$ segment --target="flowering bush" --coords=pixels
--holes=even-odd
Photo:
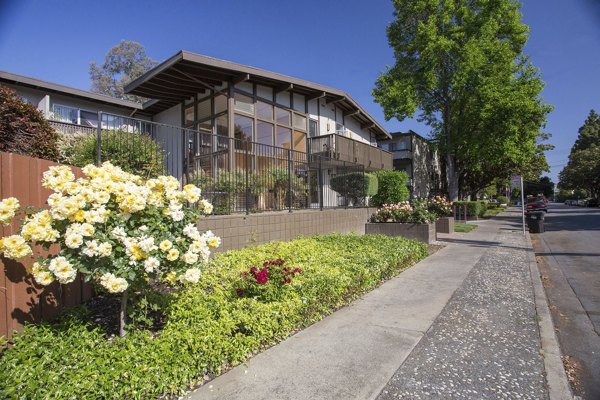
[[[412,205],[408,202],[404,201],[396,204],[384,204],[371,218],[376,222],[417,223],[433,223],[436,218],[435,214],[428,212],[427,203],[423,201],[415,201]]]
[[[285,266],[285,261],[280,258],[275,260],[265,261],[261,268],[254,266],[241,274],[242,280],[236,291],[239,297],[256,297],[265,300],[273,300],[277,298],[277,292],[283,288],[292,284],[294,277],[302,272],[298,267],[294,268]]]
[[[179,190],[179,182],[175,177],[163,176],[145,181],[107,162],[100,167],[88,165],[83,168],[84,177],[76,179],[70,168],[65,166],[54,166],[43,174],[42,186],[55,192],[48,197],[49,209],[28,215],[23,224],[20,233],[0,240],[0,253],[9,258],[22,258],[32,253],[29,243],[41,244],[46,248],[55,243],[60,244],[60,252],[55,256],[39,260],[30,268],[35,281],[42,285],[48,285],[56,280],[62,284],[73,282],[79,270],[89,280],[93,280],[110,293],[124,293],[129,289],[144,290],[152,280],[169,283],[196,283],[199,279],[201,264],[208,262],[210,250],[220,246],[220,239],[211,232],[200,233],[195,224],[200,211],[208,215],[212,210],[212,204],[200,199],[200,189],[190,184]],[[0,202],[0,222],[7,224],[15,215],[19,206],[17,200],[10,198]],[[187,204],[198,204],[197,208],[183,207]]]
[[[452,202],[447,200],[445,196],[436,196],[428,200],[428,210],[435,214],[439,217],[444,217],[452,215]]]

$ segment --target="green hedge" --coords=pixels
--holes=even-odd
[[[455,201],[454,204],[457,208],[457,214],[458,216],[459,212],[462,217],[464,204],[467,206],[467,215],[470,217],[483,217],[487,209],[488,201],[483,200],[479,201]]]
[[[385,204],[396,204],[403,201],[407,201],[410,194],[407,186],[409,179],[407,173],[404,171],[388,170],[381,170],[374,173],[377,177],[379,186],[377,194],[372,197],[372,205],[379,207]]]
[[[350,198],[355,204],[363,202],[365,197],[372,196],[376,194],[378,190],[378,180],[376,175],[360,172],[351,172],[349,173],[341,174],[331,178],[330,183],[332,189],[341,195]]]
[[[69,398],[154,398],[185,393],[206,375],[216,376],[225,368],[241,363],[266,346],[277,343],[298,329],[309,325],[402,271],[427,255],[425,244],[401,238],[376,235],[346,235],[332,234],[300,239],[289,242],[277,242],[217,255],[206,268],[198,284],[173,295],[166,312],[167,323],[157,336],[143,330],[130,331],[125,338],[106,339],[104,332],[84,322],[86,311],[83,306],[69,312],[54,324],[27,325],[23,334],[17,334],[11,340],[12,344],[0,357],[0,399]],[[252,266],[281,257],[288,266],[301,268],[302,272],[294,278],[292,285],[280,285],[277,301],[265,302],[253,298],[239,297],[236,290],[239,286],[242,272]]]

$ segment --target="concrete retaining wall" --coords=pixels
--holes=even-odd
[[[400,236],[421,241],[427,244],[433,243],[436,239],[436,235],[435,224],[418,224],[396,223],[367,223],[365,226],[365,233],[370,234],[382,234],[390,236]]]
[[[361,234],[365,234],[365,223],[376,210],[375,208],[359,208],[354,209],[299,210],[292,212],[273,212],[245,215],[210,216],[202,218],[198,225],[201,231],[211,230],[222,239],[222,245],[218,251],[223,251],[242,248],[246,246],[274,241],[285,241],[294,239],[300,236],[307,236],[319,233],[344,233],[355,232]]]
[[[436,231],[436,232],[441,233],[454,233],[454,222],[455,224],[454,218],[450,217],[442,217],[437,220],[435,225]]]

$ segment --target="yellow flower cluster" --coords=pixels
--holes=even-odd
[[[21,229],[21,235],[25,240],[52,243],[57,241],[60,235],[59,231],[53,228],[52,224],[53,220],[48,210],[44,210],[28,218],[25,222]]]
[[[0,201],[0,224],[5,225],[9,224],[15,216],[17,211],[20,206],[18,199],[11,197]]]
[[[129,286],[127,282],[124,278],[120,278],[111,273],[106,273],[100,278],[99,282],[108,292],[113,294],[120,293],[124,292]]]
[[[60,283],[68,283],[74,280],[80,267],[86,266],[85,273],[98,277],[98,282],[111,293],[120,293],[127,289],[131,283],[117,275],[126,274],[129,278],[133,272],[137,281],[141,277],[188,283],[198,282],[200,274],[199,262],[208,262],[210,251],[220,245],[221,240],[210,231],[201,234],[193,223],[187,224],[181,233],[178,222],[192,217],[193,213],[184,209],[187,203],[207,214],[212,212],[212,204],[200,198],[201,190],[193,185],[186,185],[180,190],[180,183],[175,177],[161,176],[144,182],[139,176],[127,173],[108,162],[100,166],[88,165],[82,169],[84,176],[77,179],[68,166],[54,166],[44,173],[42,183],[44,187],[55,191],[48,198],[49,209],[30,215],[22,226],[20,234],[0,239],[0,252],[10,258],[21,258],[32,253],[27,241],[46,243],[61,243],[59,256],[34,263],[32,273],[36,282],[46,286],[57,279]],[[11,222],[20,204],[15,198],[0,201],[0,222]],[[139,226],[142,219],[147,225]],[[165,235],[164,224],[169,228]]]
[[[23,237],[19,235],[12,235],[7,237],[0,239],[0,254],[4,254],[5,257],[13,259],[22,258],[32,254],[32,250]]]

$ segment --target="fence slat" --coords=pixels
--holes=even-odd
[[[73,284],[63,286],[63,294],[57,282],[45,288],[35,284],[31,275],[27,272],[27,268],[39,255],[45,258],[49,254],[38,246],[34,248],[34,255],[19,262],[0,257],[0,336],[10,337],[13,330],[21,330],[25,323],[51,319],[66,307],[73,306],[90,297],[93,288],[88,284],[82,284],[80,276]],[[0,152],[0,198],[15,197],[20,201],[22,209],[28,206],[39,208],[46,208],[45,201],[51,192],[41,186],[42,175],[48,168],[56,163],[15,154]],[[0,232],[3,237],[19,233],[20,223],[16,221],[9,226],[0,228]],[[83,175],[79,168],[71,167],[77,178]],[[50,253],[54,253],[59,250],[57,246],[52,246]]]

